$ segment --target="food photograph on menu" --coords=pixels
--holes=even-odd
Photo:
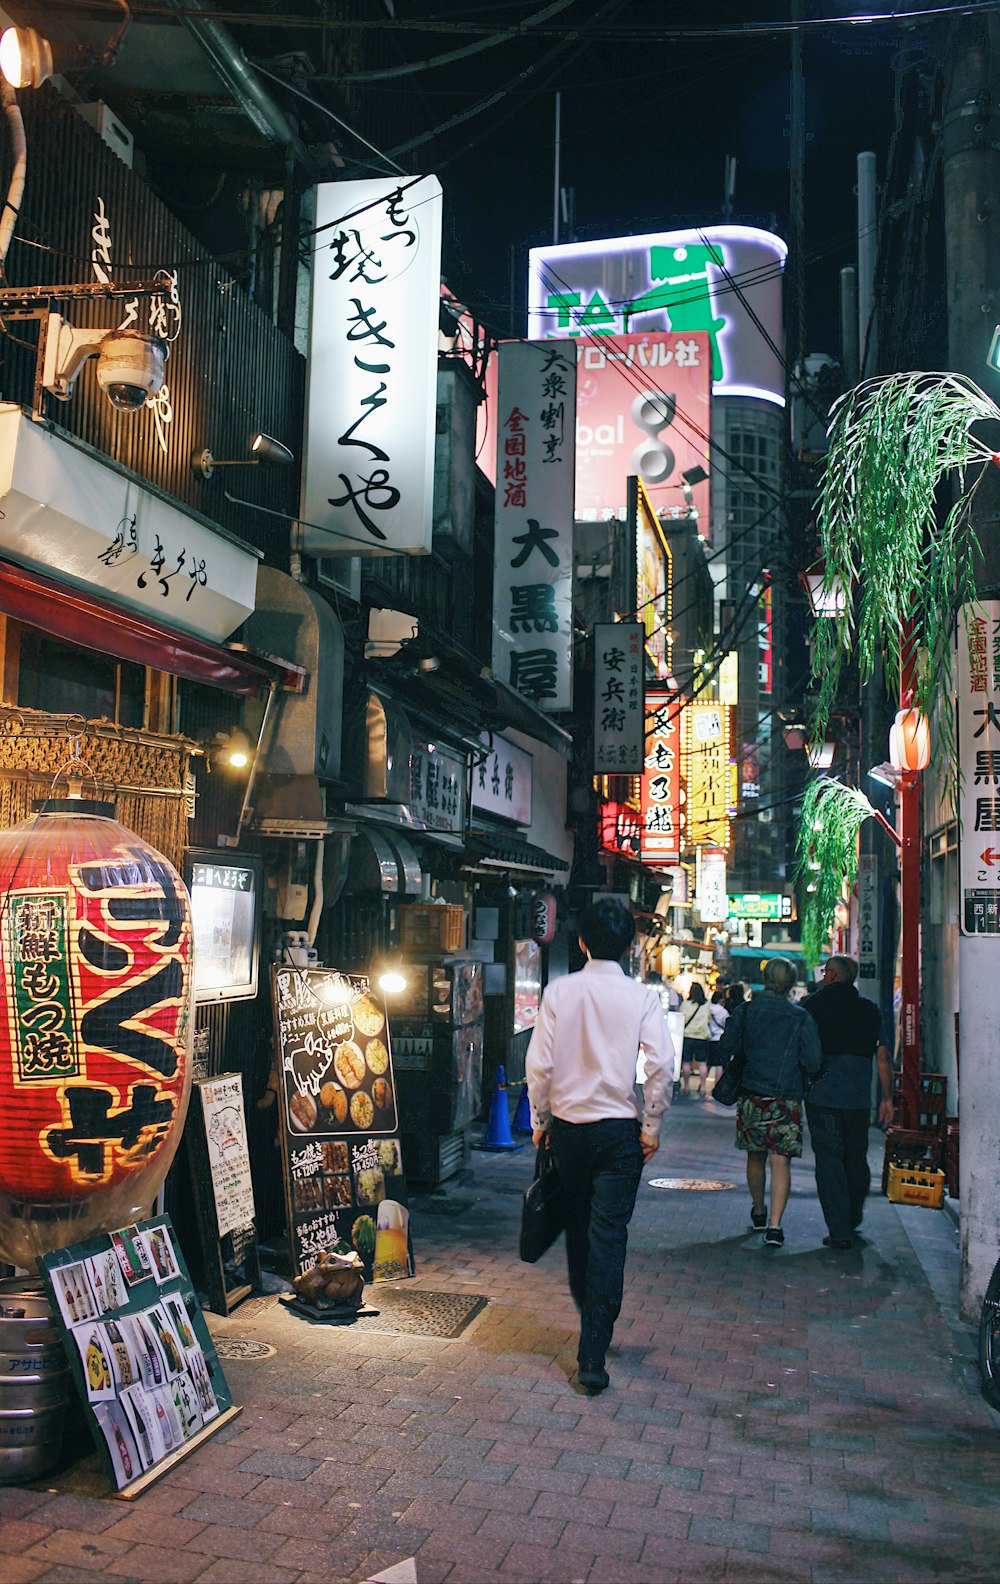
[[[276,1007],[281,1038],[281,1057],[289,1132],[296,1136],[395,1131],[397,1120],[386,1012],[364,980],[333,974],[309,974],[281,968],[275,972]]]

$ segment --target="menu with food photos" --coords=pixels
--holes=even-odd
[[[394,1280],[414,1273],[406,1191],[398,1124],[389,1025],[385,1004],[366,978],[328,970],[280,965],[271,970],[281,1106],[281,1137],[293,1275],[309,1271],[322,1251],[344,1243],[359,1253],[367,1281]]]
[[[71,1371],[78,1386],[101,1458],[117,1492],[132,1496],[237,1413],[168,1217],[158,1217],[46,1255],[40,1262],[54,1301],[53,1308],[66,1345]]]

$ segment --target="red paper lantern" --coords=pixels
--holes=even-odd
[[[919,710],[911,708],[897,712],[893,725],[890,729],[889,744],[890,761],[896,769],[901,771],[918,772],[926,769],[930,761],[929,721]]]
[[[41,1254],[147,1215],[179,1142],[190,1089],[192,1024],[191,923],[188,895],[176,871],[161,854],[113,818],[113,805],[71,799],[48,802],[36,817],[0,834],[0,1258],[27,1267]]]

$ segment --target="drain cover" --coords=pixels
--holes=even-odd
[[[214,1342],[217,1355],[221,1358],[245,1360],[259,1360],[275,1356],[277,1350],[269,1344],[255,1340],[232,1337],[215,1337]]]
[[[650,1179],[648,1186],[661,1189],[688,1191],[724,1191],[736,1188],[737,1184],[729,1181],[719,1180],[666,1178]]]
[[[448,1339],[456,1338],[486,1306],[488,1299],[485,1295],[445,1293],[424,1290],[413,1292],[389,1292],[386,1284],[367,1289],[371,1300],[378,1305],[378,1314],[370,1317],[360,1314],[354,1323],[358,1328],[385,1334],[417,1334]]]

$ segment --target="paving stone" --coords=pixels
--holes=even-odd
[[[273,1477],[285,1480],[305,1480],[319,1465],[320,1459],[265,1451],[256,1451],[238,1465],[239,1471]]]

